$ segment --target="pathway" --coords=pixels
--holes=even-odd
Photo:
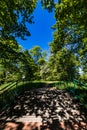
[[[0,130],[87,130],[87,112],[81,108],[80,103],[79,103],[65,90],[56,90],[52,88],[46,87],[47,88],[43,88],[30,91],[26,91],[18,97],[17,96],[16,102],[12,105],[13,106],[0,114]]]

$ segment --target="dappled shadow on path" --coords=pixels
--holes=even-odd
[[[23,93],[18,97],[17,97],[16,101],[12,106],[11,108],[7,109],[7,111],[1,113],[0,117],[1,123],[2,128],[4,129],[9,125],[5,126],[10,122],[13,123],[15,127],[15,130],[23,130],[25,126],[26,127],[28,128],[26,130],[30,129],[33,130],[39,130],[40,127],[40,130],[47,130],[45,129],[52,130],[72,130],[79,129],[77,130],[87,129],[87,114],[86,110],[83,110],[78,102],[65,90],[56,90],[49,88],[41,88],[43,89],[38,89],[30,91],[26,91]],[[21,123],[23,122],[27,122],[27,124]],[[33,121],[33,125],[32,123]]]

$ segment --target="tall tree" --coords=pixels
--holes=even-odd
[[[19,48],[18,44],[16,40],[16,37],[18,37],[24,40],[27,37],[25,36],[30,36],[30,33],[28,29],[27,28],[26,23],[33,23],[33,19],[32,21],[33,16],[32,14],[36,6],[37,0],[26,0],[28,1],[20,0],[22,1],[16,0],[1,0],[0,3],[0,56],[1,62],[0,64],[6,69],[2,69],[3,71],[3,75],[6,80],[7,75],[9,76],[12,72],[13,75],[18,72],[19,68],[18,69],[18,64],[19,60],[22,60],[23,52],[19,50]],[[8,71],[9,73],[6,75],[6,74]]]
[[[76,60],[78,60],[78,65],[75,66],[78,66],[74,68],[76,68],[84,66],[84,63],[86,66],[87,48],[86,43],[87,29],[86,22],[87,24],[87,19],[84,19],[84,16],[87,16],[87,14],[86,1],[82,0],[78,1],[79,0],[59,0],[57,4],[56,2],[55,9],[55,13],[56,23],[53,27],[54,30],[55,28],[54,38],[53,43],[52,41],[50,45],[51,49],[51,52],[56,58],[56,54],[59,54],[61,61],[63,61],[63,57],[60,54],[60,53],[62,54],[63,47],[67,49],[67,52],[70,51],[70,53],[75,56],[72,58],[76,57]],[[71,61],[69,60],[68,60],[69,63]],[[69,57],[68,55],[65,57]],[[77,72],[76,70],[75,74]],[[66,54],[68,54],[70,55],[69,53]],[[70,69],[71,70],[72,66]],[[64,58],[66,59],[68,58]],[[67,64],[67,60],[66,61]],[[62,69],[63,71],[63,68]],[[68,73],[68,70],[67,71]]]
[[[41,66],[44,66],[46,62],[45,60],[46,56],[46,51],[43,51],[40,46],[34,46],[34,47],[30,49],[30,53],[34,61],[37,66],[36,77],[39,77],[36,79],[40,78],[44,78],[43,77],[41,73],[43,67]]]
[[[20,71],[22,76],[25,76],[25,79],[30,80],[34,79],[35,78],[34,74],[36,69],[37,69],[37,67],[34,62],[34,61],[31,56],[28,50],[26,50],[21,53],[23,53],[22,58],[19,62],[19,65],[18,63]]]

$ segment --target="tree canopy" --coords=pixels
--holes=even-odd
[[[33,80],[37,78],[38,79],[53,80],[71,80],[74,78],[78,78],[80,77],[79,70],[80,68],[82,70],[84,79],[87,80],[87,1],[85,0],[57,0],[59,1],[53,0],[41,0],[42,7],[50,12],[54,9],[56,22],[52,27],[54,29],[53,40],[50,44],[50,55],[48,60],[45,60],[46,56],[46,52],[45,52],[38,46],[35,47],[24,51],[18,44],[16,40],[17,36],[18,37],[24,40],[26,39],[26,36],[30,36],[30,32],[27,27],[27,23],[31,24],[32,22],[33,24],[33,12],[36,7],[38,0],[20,0],[22,1],[16,0],[5,0],[1,0],[0,3],[0,10],[1,8],[0,17],[0,71],[1,69],[0,75],[1,79],[3,79],[7,80],[9,75],[10,78],[12,73],[14,78],[16,73],[20,78],[24,73],[25,77],[29,77],[29,80],[33,79]]]
[[[33,18],[32,13],[34,10],[36,6],[37,0],[26,0],[28,1],[20,0],[22,1],[16,0],[15,1],[13,0],[8,1],[10,0],[1,0],[0,3],[0,11],[1,9],[0,14],[0,34],[1,36],[6,38],[10,36],[11,37],[21,37],[23,40],[25,36],[29,36],[30,34],[30,33],[26,26],[26,22],[31,23],[33,22],[32,19]]]
[[[66,63],[69,63],[72,55],[74,56],[72,62],[73,60],[75,65],[74,69],[78,68],[78,73],[80,67],[84,73],[87,73],[87,70],[84,68],[87,68],[87,62],[86,64],[87,54],[87,43],[86,45],[87,39],[87,20],[86,18],[87,14],[87,7],[86,9],[87,2],[84,0],[79,0],[81,1],[75,0],[59,0],[58,3],[55,4],[55,15],[56,23],[53,27],[53,29],[55,29],[54,35],[54,39],[50,44],[51,53],[52,53],[55,58],[56,56],[56,60],[55,62],[57,66],[55,67],[58,67],[61,63],[56,63],[57,61],[57,59],[61,59],[62,63],[61,67],[62,67],[61,69],[62,73],[64,68],[62,65],[63,65],[63,63],[65,67],[65,63],[62,61],[66,59],[69,57],[68,61],[66,60]],[[64,57],[61,56],[66,55],[62,53],[65,53],[63,48],[67,48],[67,54],[64,59]],[[73,72],[72,67],[70,68],[68,64],[67,65],[68,69]],[[78,61],[78,63],[75,62]],[[68,53],[69,52],[70,50],[70,53]],[[69,56],[67,55],[69,54]],[[58,72],[57,70],[56,72]],[[61,54],[63,55],[60,55]],[[57,58],[58,57],[60,58]],[[75,57],[77,58],[74,58]]]

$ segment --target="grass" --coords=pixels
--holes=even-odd
[[[8,90],[9,89],[10,89],[14,86],[16,86],[16,82],[8,82],[10,83],[6,83],[0,86],[0,94],[1,94]]]
[[[5,83],[1,85],[0,86],[0,91],[1,91],[9,86],[12,82],[8,82],[10,83]]]
[[[26,90],[31,90],[31,89],[44,87],[47,83],[46,82],[32,81],[28,82],[30,81],[26,81],[22,82],[24,81],[18,81],[20,82],[16,82],[12,83],[12,82],[8,84],[8,83],[1,86],[2,89],[0,89],[0,108],[6,108],[9,104],[10,106],[10,103],[14,102],[16,97]]]
[[[57,81],[26,81],[22,82],[24,81],[20,81],[18,82],[12,82],[6,83],[0,86],[0,103],[1,109],[4,105],[5,106],[10,103],[14,101],[16,96],[18,96],[18,95],[26,90],[31,90],[35,88],[39,88],[43,87],[47,85],[51,86],[57,89],[65,89],[69,90],[72,94],[74,94],[75,97],[78,97],[81,102],[83,102],[86,100],[83,98],[86,98],[86,94],[83,93],[86,93],[87,87],[83,88],[83,86],[81,86],[78,84],[73,83],[73,82]],[[82,92],[82,96],[81,94]]]

